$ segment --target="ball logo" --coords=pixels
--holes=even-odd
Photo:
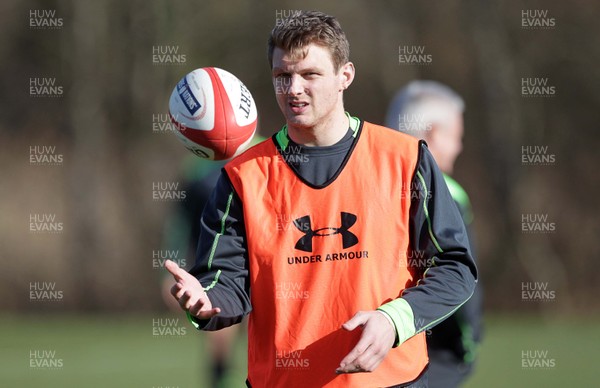
[[[201,108],[201,104],[198,101],[194,95],[190,90],[187,80],[187,77],[185,77],[177,84],[177,89],[180,97],[185,106],[192,116]]]
[[[246,87],[240,82],[241,91],[241,95],[239,109],[243,111],[246,119],[248,119],[249,116],[251,111],[251,103],[252,99],[250,93]]]
[[[188,150],[189,150],[197,156],[204,159],[210,159],[210,155],[204,151],[202,149],[193,147],[189,147]]]

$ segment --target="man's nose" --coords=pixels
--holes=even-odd
[[[304,91],[305,87],[304,83],[304,79],[299,75],[293,75],[290,77],[289,94],[292,95],[301,95]]]

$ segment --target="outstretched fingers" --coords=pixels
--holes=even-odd
[[[374,311],[367,312],[358,312],[348,321],[342,325],[342,328],[348,331],[352,331],[359,327],[363,328],[360,339],[355,346],[341,361],[335,373],[347,373],[370,372],[374,371],[380,364],[386,356],[393,344],[395,337],[395,330],[393,326],[380,312]]]
[[[165,263],[165,267],[173,276],[176,282],[171,288],[170,292],[177,301],[182,309],[189,312],[193,316],[199,319],[209,319],[221,312],[220,308],[213,308],[209,298],[203,290],[202,286],[196,278],[181,268],[174,261],[168,260]]]

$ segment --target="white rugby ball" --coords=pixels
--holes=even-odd
[[[206,67],[192,71],[181,79],[172,92],[169,103],[169,109],[171,120],[179,130],[174,132],[187,148],[199,157],[214,160],[230,159],[247,149],[256,130],[257,122],[257,111],[255,103],[250,92],[236,76],[222,69],[213,67]]]

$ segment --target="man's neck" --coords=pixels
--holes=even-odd
[[[307,146],[330,146],[335,144],[341,140],[346,134],[350,125],[348,117],[342,109],[341,114],[337,114],[330,120],[324,121],[312,127],[297,127],[288,124],[288,134],[295,143]]]

